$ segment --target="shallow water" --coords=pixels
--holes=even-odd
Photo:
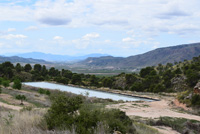
[[[65,91],[70,92],[76,94],[83,94],[83,95],[87,93],[89,93],[88,97],[95,97],[105,99],[110,99],[118,101],[118,100],[129,101],[141,101],[139,100],[146,101],[152,101],[154,100],[142,98],[129,96],[112,93],[109,93],[98,91],[88,89],[73,87],[64,85],[56,84],[45,82],[26,82],[22,84],[24,84],[30,86],[44,88],[52,89],[53,90],[58,89],[62,91]]]

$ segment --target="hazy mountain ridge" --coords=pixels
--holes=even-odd
[[[115,68],[133,68],[151,66],[158,65],[160,62],[161,64],[172,63],[182,61],[186,59],[187,60],[193,59],[192,58],[200,55],[200,43],[194,43],[192,44],[188,44],[175,46],[160,48],[147,52],[143,54],[132,56],[125,58],[119,57],[115,57],[109,56],[97,58],[90,58],[78,63],[83,64],[89,66],[105,67],[107,66]]]
[[[0,63],[2,63],[8,61],[12,62],[13,63],[33,63],[38,64],[36,63],[41,64],[49,64],[51,63],[44,60],[41,60],[29,58],[23,58],[16,56],[8,57],[0,56]]]
[[[107,54],[99,54],[97,53],[91,54],[80,56],[74,56],[62,55],[48,54],[40,52],[32,52],[28,53],[17,54],[15,55],[21,57],[26,58],[41,59],[42,59],[42,60],[54,62],[64,62],[73,61],[84,60],[88,58],[89,57],[96,57],[107,56]]]

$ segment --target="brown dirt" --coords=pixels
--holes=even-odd
[[[157,118],[166,116],[171,117],[183,118],[196,120],[200,121],[200,116],[185,113],[178,111],[178,107],[179,109],[180,107],[186,110],[190,110],[185,105],[177,102],[178,101],[173,98],[175,97],[165,97],[161,99],[163,100],[151,102],[131,102],[116,104],[110,105],[106,107],[111,108],[118,108],[123,111],[129,116],[136,116],[148,118]],[[152,127],[155,128],[161,133],[164,134],[179,134],[178,132],[173,130],[169,127]],[[171,105],[172,103],[173,101],[175,105]]]
[[[191,110],[191,108],[189,108],[185,105],[187,104],[180,103],[176,98],[173,102],[173,104],[177,107],[183,108],[185,110]]]
[[[0,109],[4,107],[5,108],[19,111],[20,110],[23,108],[19,106],[9,105],[5,103],[0,102]]]
[[[165,100],[160,100],[162,101],[146,102],[139,102],[141,103],[135,102],[130,102],[118,104],[116,104],[108,106],[108,108],[118,108],[125,112],[126,112],[127,115],[136,116],[144,117],[149,118],[157,118],[165,116],[173,117],[184,118],[196,120],[200,121],[200,116],[198,116],[186,113],[181,113],[177,111],[174,107],[170,105],[171,103],[171,101]]]
[[[16,105],[20,106],[21,100],[18,100],[16,99],[12,96],[8,94],[0,94],[0,98],[7,102],[8,102],[8,104],[16,106]],[[33,106],[33,105],[25,101],[23,103],[24,105],[22,106]]]

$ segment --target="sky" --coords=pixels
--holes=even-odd
[[[200,42],[200,1],[198,0],[0,0],[0,55],[33,52],[40,52],[64,55],[84,55],[94,53],[108,54],[115,56],[127,56],[141,54],[153,50],[157,48],[184,44]]]

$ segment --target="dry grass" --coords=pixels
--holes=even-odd
[[[0,134],[73,134],[69,131],[66,131],[62,132],[58,131],[48,131],[45,122],[42,121],[43,117],[47,110],[45,109],[37,109],[29,111],[20,111],[22,112],[17,111],[13,111],[3,110],[1,108],[0,115]]]

